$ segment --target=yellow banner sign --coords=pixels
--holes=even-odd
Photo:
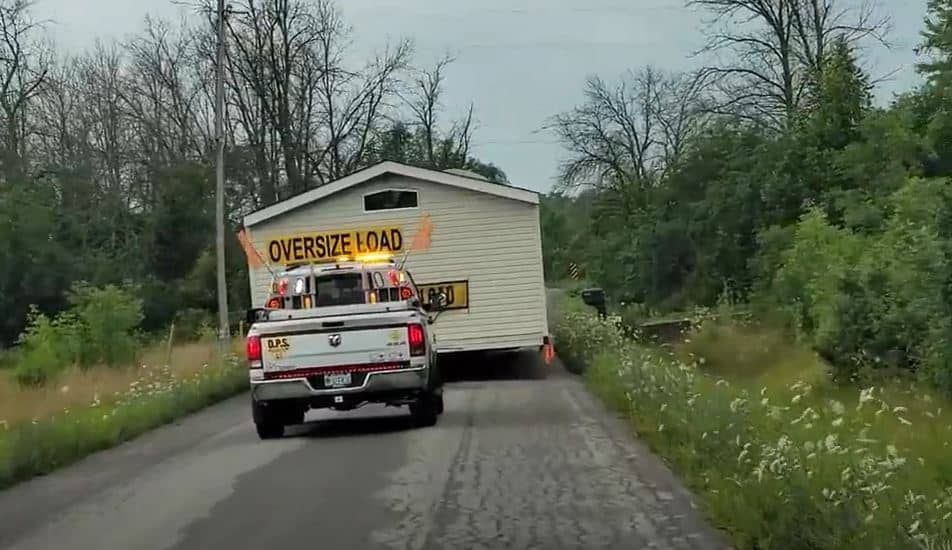
[[[423,303],[429,303],[434,300],[440,291],[445,292],[447,296],[447,304],[445,309],[467,309],[469,306],[468,300],[469,294],[468,285],[468,281],[464,280],[453,281],[423,284],[416,286],[421,297]]]
[[[400,227],[383,227],[370,229],[342,231],[315,232],[270,238],[267,242],[267,254],[270,262],[285,265],[299,263],[320,262],[346,256],[376,252],[400,252],[403,248],[403,235]]]

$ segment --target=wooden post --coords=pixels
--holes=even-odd
[[[175,324],[173,320],[170,326],[170,328],[167,345],[167,365],[171,366],[172,355],[174,335]]]

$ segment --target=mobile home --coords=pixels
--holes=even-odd
[[[243,223],[253,245],[273,268],[284,265],[326,261],[365,252],[390,252],[399,259],[406,257],[406,266],[424,299],[440,291],[446,292],[449,303],[434,325],[439,352],[453,352],[540,348],[548,336],[539,213],[539,198],[536,192],[490,181],[465,171],[436,171],[390,162],[383,162],[247,215]],[[262,307],[268,295],[271,279],[268,267],[249,270],[252,307]],[[426,247],[413,246],[424,227],[429,228]]]

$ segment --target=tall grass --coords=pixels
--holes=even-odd
[[[71,368],[61,373],[44,387],[25,387],[16,383],[9,374],[0,381],[0,488],[36,475],[47,473],[93,452],[113,446],[224,398],[238,393],[247,387],[247,370],[232,354],[220,356],[212,343],[195,343],[173,349],[172,360],[167,362],[166,350],[158,348],[145,353],[141,364],[123,368],[101,367],[87,369]]]
[[[591,388],[611,406],[627,414],[639,435],[670,463],[702,498],[713,521],[732,534],[740,548],[817,549],[858,549],[943,548],[952,542],[952,421],[949,404],[913,385],[846,388],[825,384],[819,361],[798,376],[798,366],[816,360],[800,350],[792,355],[782,342],[769,335],[749,340],[736,337],[744,332],[695,334],[700,338],[673,353],[646,347],[626,338],[617,318],[604,320],[567,308],[555,325],[556,346],[561,356],[563,349],[587,365],[586,378]],[[771,378],[771,369],[757,366],[773,361],[780,365],[779,376]],[[733,343],[732,347],[711,345],[720,338]]]

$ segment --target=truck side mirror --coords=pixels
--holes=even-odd
[[[439,292],[427,303],[423,304],[423,308],[426,312],[439,314],[440,312],[444,311],[448,304],[448,295],[444,292]],[[435,316],[430,319],[431,324],[435,321],[436,317]]]
[[[582,299],[585,304],[595,308],[601,316],[606,316],[606,300],[604,290],[600,288],[590,288],[582,291]]]

